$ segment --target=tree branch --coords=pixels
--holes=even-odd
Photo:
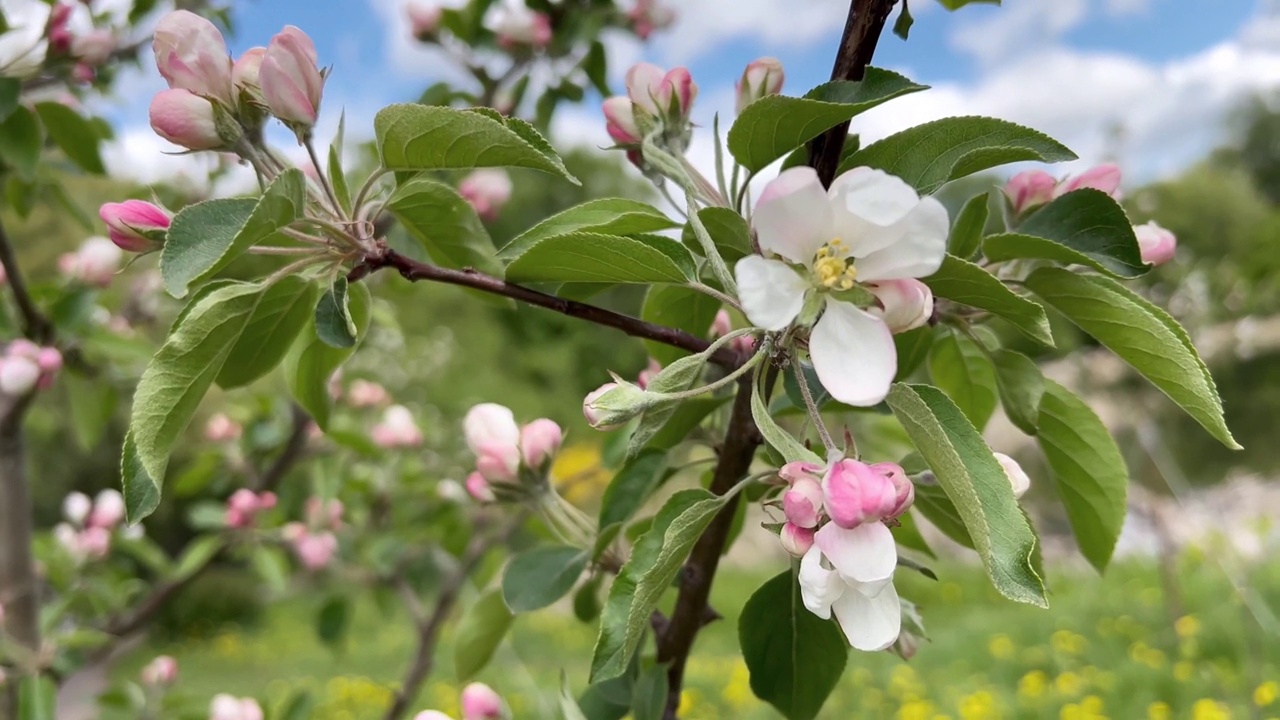
[[[274,461],[258,479],[256,484],[258,492],[273,491],[302,457],[306,449],[311,418],[301,406],[294,403],[290,405],[292,426],[291,433],[284,447]]]
[[[510,298],[589,322],[617,329],[631,336],[655,341],[695,353],[704,352],[710,343],[685,331],[650,323],[637,318],[588,304],[559,297],[490,276],[470,268],[455,270],[418,262],[389,248],[381,248],[379,253],[368,256],[348,274],[348,280],[353,283],[382,268],[393,268],[404,278],[411,281],[422,280],[462,286]],[[736,352],[723,347],[712,359],[723,366],[734,367],[741,361]]]
[[[28,338],[42,345],[52,341],[53,327],[49,320],[36,306],[29,293],[24,277],[18,264],[15,252],[2,223],[0,223],[0,263],[3,267],[11,291],[22,318],[23,334]]]
[[[831,80],[861,81],[876,49],[877,43],[896,0],[852,0],[839,49],[833,67]],[[850,123],[844,122],[811,141],[809,145],[810,166],[816,169],[823,186],[829,186],[834,178],[839,165]]]
[[[40,595],[31,544],[33,509],[26,469],[22,424],[33,395],[29,394],[22,396],[0,396],[0,603],[5,609],[4,633],[32,659],[37,658],[40,647],[39,606]],[[17,718],[16,679],[0,687],[0,718]],[[20,676],[35,671],[24,660],[19,668]]]

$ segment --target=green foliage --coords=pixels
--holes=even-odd
[[[612,525],[628,522],[659,486],[666,475],[667,453],[656,450],[647,450],[639,453],[628,460],[612,479],[604,492],[601,504],[599,526],[602,530]]]
[[[100,154],[101,134],[95,124],[82,116],[69,106],[60,102],[49,101],[35,103],[35,109],[48,136],[68,158],[84,171],[95,174],[103,174],[105,170]]]
[[[697,278],[693,260],[686,249],[675,241],[661,236],[649,235],[627,237],[586,232],[577,232],[543,239],[532,245],[507,266],[507,277],[515,281],[530,281],[608,283],[683,283]]]
[[[1008,599],[1044,607],[1048,605],[1042,581],[1031,564],[1037,538],[1018,505],[1008,478],[980,435],[948,398],[938,389],[924,385],[895,384],[888,397],[888,403],[955,506],[996,589]]]
[[[949,254],[937,272],[923,280],[936,296],[989,312],[1007,321],[1030,338],[1043,345],[1054,346],[1053,338],[1044,308],[1035,302],[1015,293],[991,273],[977,265]]]
[[[742,216],[728,208],[711,206],[698,210],[698,218],[702,223],[725,262],[730,264],[753,252],[751,230],[746,221]],[[683,242],[696,254],[702,255],[702,247],[696,238],[693,223],[686,223],[682,236]]]
[[[29,181],[34,179],[42,145],[42,135],[40,125],[34,113],[20,106],[13,109],[0,124],[0,160],[20,178]]]
[[[557,545],[537,547],[523,552],[512,558],[503,576],[502,589],[503,597],[509,609],[514,613],[530,612],[546,607],[562,598],[573,588],[586,566],[589,554],[577,548]]]
[[[878,168],[901,178],[922,194],[931,194],[947,182],[997,166],[1020,161],[1058,162],[1077,159],[1069,149],[1040,132],[1006,121],[984,117],[971,116],[947,118],[923,124],[890,136],[858,151],[841,164],[840,173],[859,166]]]
[[[311,325],[302,329],[284,361],[285,375],[289,390],[294,399],[309,413],[321,429],[327,429],[333,400],[328,391],[328,382],[334,371],[340,367],[355,350],[356,344],[344,348],[336,347],[322,339],[313,320]],[[371,321],[371,297],[366,284],[357,284],[348,288],[346,296],[349,314],[356,327],[356,338],[364,339]]]
[[[985,193],[973,197],[967,201],[953,223],[948,245],[949,255],[962,259],[971,259],[981,247],[984,232],[989,216],[989,195]]]
[[[755,390],[752,392],[751,403],[752,416],[766,444],[778,453],[786,462],[801,461],[822,464],[821,458],[807,448],[791,434],[780,427],[770,414],[763,397],[759,375],[765,374],[758,371]]]
[[[986,426],[997,405],[997,381],[995,369],[981,346],[967,337],[957,332],[940,332],[932,344],[928,359],[930,376],[936,386],[947,394],[974,427],[980,430]]]
[[[345,277],[339,276],[333,284],[321,297],[314,310],[314,329],[319,340],[330,347],[338,349],[349,349],[355,346],[359,337],[359,330],[353,317],[350,305],[349,284]]]
[[[695,336],[705,336],[721,306],[720,301],[707,295],[688,288],[676,285],[654,285],[647,291],[640,315],[642,319],[656,324],[683,330]],[[653,341],[645,341],[645,346],[651,356],[661,364],[666,365],[687,354],[684,350]]]
[[[813,720],[841,678],[849,651],[843,635],[834,621],[820,619],[803,605],[799,584],[789,569],[769,580],[754,593],[744,606],[738,624],[738,632],[744,660],[750,672],[751,689],[757,697],[770,703],[788,720]]]
[[[1064,195],[1035,212],[1018,228],[1018,232],[993,235],[986,238],[982,247],[988,258],[997,261],[1025,258],[1054,260],[1062,263],[1087,265],[1115,277],[1136,277],[1150,269],[1141,259],[1140,251],[1129,219],[1122,208],[1107,194],[1093,189],[1082,189]]]
[[[1029,357],[1014,351],[1001,349],[992,353],[992,359],[996,372],[996,378],[1002,405],[1011,422],[1028,435],[1035,435],[1038,429],[1042,398],[1045,391],[1045,379],[1038,366]]]
[[[865,78],[859,82],[838,81],[819,86],[802,98],[774,95],[764,97],[745,108],[728,131],[727,142],[730,153],[749,172],[757,172],[832,127],[897,96],[926,89],[893,72],[876,68],[867,68]]]
[[[604,198],[583,203],[551,216],[531,227],[501,249],[498,257],[507,262],[516,260],[543,240],[583,232],[620,236],[641,235],[673,228],[677,225],[660,211],[646,203],[623,198]]]
[[[387,203],[387,209],[422,246],[436,263],[451,268],[472,268],[489,275],[502,278],[503,266],[496,258],[493,243],[473,207],[448,184],[420,176],[400,186]]]
[[[501,590],[495,589],[487,592],[467,608],[457,627],[454,654],[455,676],[460,683],[472,678],[487,665],[512,624],[514,617],[504,601]]]
[[[293,345],[296,338],[312,320],[317,296],[319,292],[315,283],[298,276],[289,276],[281,279],[267,289],[231,350],[216,378],[217,384],[223,388],[234,388],[246,385],[265,375],[279,365]]]

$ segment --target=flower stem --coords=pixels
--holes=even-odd
[[[838,454],[839,450],[823,420],[819,409],[813,397],[806,378],[799,362],[793,360],[791,365],[805,405],[823,444],[827,451],[828,456]]]
[[[764,353],[756,353],[740,366],[723,377],[704,386],[685,391],[670,393],[653,393],[659,395],[666,400],[675,401],[688,399],[711,392],[732,382],[754,368],[764,358]]]
[[[712,287],[700,282],[691,282],[686,284],[686,287],[714,298],[725,304],[742,312],[741,304],[734,298]]]
[[[325,193],[333,209],[334,213],[340,217],[345,218],[343,209],[329,180],[326,173],[322,171],[321,165],[309,130],[305,137],[303,144],[314,167],[318,181]]]

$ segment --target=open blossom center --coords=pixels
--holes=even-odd
[[[857,275],[852,258],[849,257],[850,250],[848,246],[841,238],[837,237],[825,244],[817,250],[813,264],[813,271],[816,281],[823,287],[839,290],[850,290],[856,282]]]

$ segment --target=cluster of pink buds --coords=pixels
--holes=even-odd
[[[176,682],[178,675],[178,663],[172,656],[162,655],[155,658],[141,670],[140,678],[144,686],[156,688],[168,687]]]
[[[338,551],[338,540],[334,532],[323,525],[319,527],[313,527],[303,523],[293,522],[285,525],[282,532],[283,539],[289,544],[298,560],[309,571],[319,571],[329,566]],[[341,515],[341,506],[339,505],[339,522]]]
[[[509,52],[524,49],[540,50],[547,47],[553,38],[553,30],[550,17],[546,14],[529,9],[522,0],[506,0],[492,7],[485,19],[485,26],[495,35],[498,45]]]
[[[113,488],[102,491],[92,500],[82,493],[74,492],[67,495],[63,503],[63,514],[66,520],[54,527],[54,538],[68,553],[72,558],[78,561],[102,559],[110,552],[113,531],[118,528],[125,518],[125,504],[123,496]]]
[[[458,190],[460,195],[469,203],[483,220],[490,222],[496,219],[500,210],[510,199],[512,192],[512,182],[507,172],[501,169],[487,168],[477,170],[468,175],[460,182]]]
[[[1079,175],[1059,180],[1041,170],[1028,170],[1013,176],[1005,185],[1004,191],[1011,204],[1015,215],[1021,215],[1072,191],[1088,188],[1095,189],[1118,198],[1121,181],[1121,170],[1116,164],[1106,163],[1092,168]]]
[[[634,150],[638,149],[647,134],[656,127],[662,127],[664,138],[682,149],[687,145],[690,127],[689,115],[699,89],[687,68],[679,67],[666,72],[657,66],[647,63],[641,63],[631,67],[626,76],[627,96],[617,96],[606,99],[603,104],[607,131],[618,147]]]
[[[141,200],[133,199],[117,203],[105,203],[100,208],[99,215],[107,226],[109,239],[124,251],[138,253],[148,252],[160,249],[164,243],[167,231],[172,221],[172,214],[155,204]]]
[[[123,257],[123,252],[117,244],[106,237],[95,236],[86,239],[76,251],[63,254],[58,258],[58,269],[65,278],[72,282],[90,286],[105,287],[109,285],[120,267]]]
[[[467,444],[476,457],[476,470],[467,477],[465,487],[471,496],[482,503],[497,500],[498,490],[512,489],[526,485],[543,486],[552,460],[563,442],[563,432],[558,424],[547,418],[537,419],[522,426],[518,425],[511,409],[492,403],[483,403],[470,408],[464,419],[464,432]]]
[[[258,702],[251,698],[238,698],[229,694],[218,694],[211,700],[209,720],[264,720],[264,713]]]
[[[272,38],[267,47],[252,48],[233,64],[221,32],[209,20],[182,9],[162,17],[154,33],[153,47],[159,71],[171,88],[157,94],[151,103],[150,116],[153,129],[166,140],[191,150],[233,149],[238,146],[246,130],[259,128],[264,112],[276,117],[297,134],[300,141],[309,136],[319,113],[326,73],[319,68],[314,43],[297,27],[287,26]]]
[[[259,514],[275,507],[278,501],[276,495],[269,491],[257,493],[244,487],[235,491],[227,501],[225,520],[227,527],[235,529],[243,529],[252,527]]]
[[[463,720],[508,720],[511,716],[500,695],[490,687],[482,683],[471,683],[462,690],[460,702]],[[414,720],[453,720],[449,715],[436,710],[425,710],[414,716]]]
[[[62,354],[55,347],[41,347],[28,340],[20,338],[9,343],[0,355],[0,393],[11,396],[25,395],[35,389],[46,389],[52,386],[63,363]]]
[[[766,96],[780,94],[784,83],[785,75],[781,61],[772,57],[764,57],[753,61],[747,65],[736,85],[736,110],[739,114],[750,104]]]
[[[75,61],[71,76],[78,81],[87,83],[92,81],[96,75],[95,68],[108,60],[116,48],[116,38],[109,29],[93,29],[83,32],[75,32],[73,16],[84,11],[69,3],[59,2],[51,6],[46,31],[48,55],[69,58]]]
[[[402,405],[392,405],[385,410],[381,421],[371,429],[371,438],[376,445],[385,449],[412,448],[420,446],[424,440],[423,435],[410,411]]]
[[[781,545],[794,557],[803,557],[813,545],[816,531],[828,521],[843,529],[852,529],[864,524],[894,519],[906,512],[914,501],[914,486],[901,467],[894,463],[882,462],[869,465],[847,457],[835,463],[825,470],[819,466],[802,462],[789,463],[779,470],[779,476],[789,484],[782,496],[782,505],[786,521],[780,532]]]
[[[390,402],[390,396],[386,389],[378,383],[361,379],[357,379],[351,383],[347,397],[347,401],[352,407],[361,408],[383,406]]]
[[[654,31],[661,30],[671,27],[676,20],[677,15],[675,10],[657,0],[636,0],[635,4],[627,14],[633,32],[642,40],[647,40]]]
[[[218,443],[231,442],[239,439],[243,432],[243,427],[224,413],[219,412],[209,418],[204,429],[204,436],[207,441]]]

